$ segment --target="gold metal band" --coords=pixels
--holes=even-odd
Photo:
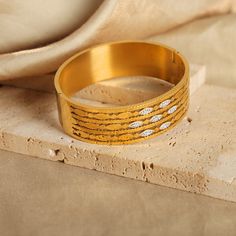
[[[78,53],[64,63],[59,69],[55,77],[55,85],[57,92],[58,105],[60,121],[66,133],[79,140],[92,143],[113,145],[134,143],[140,141],[156,136],[174,127],[181,119],[187,111],[189,100],[189,67],[187,62],[181,54],[173,49],[161,44],[156,44],[140,41],[126,41],[124,42],[116,42],[97,46]],[[162,95],[143,102],[127,106],[115,107],[96,107],[83,104],[72,100],[71,97],[74,93],[96,82],[116,77],[131,76],[135,76],[140,75],[156,77],[176,85]]]

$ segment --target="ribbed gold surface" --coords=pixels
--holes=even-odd
[[[88,142],[100,144],[111,144],[113,145],[133,143],[156,136],[174,127],[187,111],[189,100],[189,73],[188,64],[184,58],[175,50],[163,45],[150,43],[139,41],[131,42],[117,42],[98,46],[84,51],[77,54],[64,63],[57,72],[55,79],[55,84],[57,92],[58,104],[60,120],[65,132],[77,139]],[[174,84],[175,86],[163,95],[140,103],[128,106],[104,108],[90,106],[71,100],[70,97],[77,91],[91,84],[103,80],[123,76],[133,76],[140,75],[156,77]]]

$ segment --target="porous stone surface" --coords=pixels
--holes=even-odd
[[[89,144],[73,139],[65,134],[59,124],[58,120],[55,96],[49,93],[37,92],[32,90],[20,89],[4,86],[0,87],[0,148],[49,160],[62,162],[73,165],[157,184],[206,195],[236,202],[236,161],[235,157],[236,151],[236,90],[207,85],[202,85],[191,97],[190,109],[186,118],[174,129],[167,133],[152,139],[132,145],[109,146]],[[201,85],[193,81],[194,74],[191,79],[192,93]]]

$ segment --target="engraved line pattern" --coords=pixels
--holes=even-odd
[[[160,121],[155,123],[151,123],[145,126],[140,127],[136,129],[128,130],[127,129],[121,130],[111,130],[107,131],[101,130],[96,130],[84,129],[84,127],[74,126],[71,128],[77,130],[75,131],[80,131],[84,133],[89,135],[90,134],[106,136],[111,137],[117,136],[115,137],[126,135],[134,135],[138,134],[143,131],[149,129],[156,129],[164,123],[171,120],[172,119],[180,114],[184,110],[185,106],[182,106],[176,113],[168,116],[164,119]]]
[[[116,112],[114,111],[110,113],[111,112],[96,112],[85,110],[82,108],[78,107],[74,104],[72,105],[70,105],[70,107],[75,114],[76,112],[78,116],[79,115],[78,112],[83,113],[85,113],[89,115],[113,115],[118,116],[123,114],[125,112]],[[188,90],[188,86],[186,85],[184,85],[177,91],[173,94],[170,94],[170,96],[166,98],[161,101],[155,101],[152,105],[157,107],[165,100],[171,99],[179,97],[181,93],[186,92],[184,91]],[[145,107],[141,108],[140,108],[130,111],[130,113],[140,112],[141,110],[145,108]],[[158,102],[158,106],[157,104]],[[157,98],[158,100],[158,97]],[[150,105],[151,107],[151,104]]]
[[[78,133],[75,131],[73,131],[73,134],[78,137],[82,140],[87,141],[92,141],[99,144],[100,143],[108,143],[113,144],[111,143],[120,144],[125,144],[126,142],[139,141],[146,139],[147,137],[140,137],[140,136],[135,138],[134,136],[125,136],[125,139],[111,139],[109,142],[107,139],[103,139],[103,136],[100,137],[100,138],[96,135],[85,135],[85,137],[79,133]],[[171,125],[167,128],[174,127],[176,124],[180,119],[186,113],[188,105],[187,105],[181,114],[178,115],[180,116],[175,116],[171,121]],[[165,132],[166,131],[165,129],[158,132],[155,132],[149,136],[148,135],[148,138],[157,136]]]
[[[168,108],[168,107],[161,113],[155,114],[157,113],[155,113],[148,117],[137,116],[135,119],[136,120],[131,119],[133,120],[128,119],[122,122],[119,121],[119,120],[115,123],[113,122],[112,124],[110,121],[106,122],[105,119],[103,123],[101,122],[98,123],[93,121],[94,122],[83,121],[83,120],[73,116],[71,117],[75,120],[75,124],[79,125],[80,126],[89,125],[89,126],[94,128],[95,129],[103,129],[103,127],[108,130],[113,130],[118,129],[116,130],[124,129],[128,127],[132,121],[140,121],[145,125],[149,123],[151,118],[156,115],[162,115],[162,120],[167,114],[168,116],[168,111],[174,106],[177,104],[179,108],[188,98],[188,93],[185,97],[181,98],[179,98],[176,102],[172,104],[172,107]]]
[[[135,118],[140,117],[139,113],[135,112],[138,114],[135,116],[131,116],[129,111],[125,112],[122,113],[122,118],[117,117],[116,115],[113,117],[111,116],[115,114],[106,114],[106,116],[110,116],[109,117],[105,119],[103,114],[102,118],[98,118],[98,115],[94,116],[96,115],[91,116],[91,113],[89,116],[89,113],[85,113],[88,115],[84,116],[79,114],[73,110],[71,111],[72,117],[74,117],[76,119],[81,118],[78,120],[83,120],[85,119],[93,121],[91,122],[103,123],[103,124],[107,122],[105,121],[109,121],[111,123],[115,123],[111,121],[117,121],[119,122],[125,119],[127,119],[127,117],[131,120],[135,121]],[[172,100],[172,101],[168,106],[161,109],[160,110],[159,106],[155,107],[158,109],[154,109],[153,112],[149,113],[148,115],[152,116],[158,112],[161,112],[167,109],[168,107],[169,109],[171,105],[175,105],[175,103],[182,99],[182,97],[188,95],[188,90],[185,90],[180,96]]]

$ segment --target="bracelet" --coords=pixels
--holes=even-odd
[[[114,145],[135,143],[147,139],[154,137],[163,133],[174,127],[184,116],[188,108],[189,100],[189,67],[187,61],[180,53],[173,49],[161,44],[157,44],[140,41],[125,41],[104,44],[88,49],[78,53],[66,61],[58,70],[55,76],[55,86],[57,93],[58,109],[60,122],[65,132],[76,139],[90,143]],[[96,107],[80,103],[71,99],[72,95],[91,84],[104,80],[116,77],[129,76],[137,76],[141,75],[155,77],[173,84],[174,86],[164,94],[137,104],[115,107]]]

